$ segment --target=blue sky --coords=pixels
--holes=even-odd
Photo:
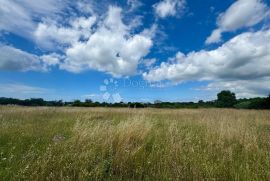
[[[132,101],[151,102],[155,100],[170,101],[185,101],[210,100],[215,99],[217,92],[224,89],[234,91],[238,97],[250,97],[265,96],[270,93],[270,0],[203,0],[168,0],[81,0],[75,1],[45,0],[0,0],[0,97],[8,97],[23,98],[39,97],[50,100],[60,99],[65,100],[84,99],[88,98],[99,101]]]

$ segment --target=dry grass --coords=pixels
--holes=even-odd
[[[266,180],[270,178],[270,111],[256,111],[209,109],[187,110],[170,110],[148,109],[135,110],[131,109],[79,108],[34,108],[12,107],[0,107],[0,180]]]

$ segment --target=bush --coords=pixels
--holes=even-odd
[[[244,101],[246,102],[241,102],[233,106],[236,108],[239,109],[249,109],[251,105],[251,101]]]

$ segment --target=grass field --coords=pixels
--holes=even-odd
[[[270,111],[231,110],[217,109],[179,110],[139,109],[73,108],[34,108],[12,107],[0,107],[0,180],[140,180],[266,180],[270,178]]]

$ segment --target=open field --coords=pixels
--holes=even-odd
[[[266,180],[270,178],[270,111],[235,110],[215,109],[180,110],[138,109],[74,108],[35,108],[13,107],[0,107],[0,180],[200,180],[204,179],[229,180]]]

